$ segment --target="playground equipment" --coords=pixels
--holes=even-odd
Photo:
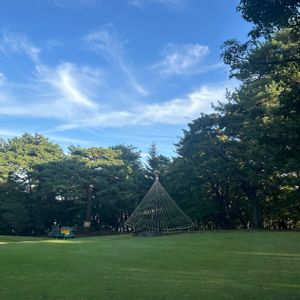
[[[132,214],[125,223],[134,233],[144,235],[158,235],[184,231],[189,230],[194,226],[193,222],[179,207],[169,195],[159,181],[159,172],[155,170],[155,181],[150,189]]]
[[[69,238],[74,238],[75,236],[74,232],[74,228],[72,227],[63,227],[59,228],[58,226],[54,225],[53,225],[51,229],[52,230],[48,232],[49,237],[60,238],[66,239]]]

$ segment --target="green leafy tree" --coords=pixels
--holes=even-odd
[[[8,231],[13,230],[17,233],[32,232],[40,232],[44,227],[43,213],[44,209],[43,204],[39,199],[35,197],[35,193],[39,186],[39,179],[33,176],[34,170],[37,165],[60,160],[64,156],[63,152],[58,145],[51,143],[48,139],[41,135],[37,134],[33,135],[24,133],[21,137],[13,138],[1,144],[0,157],[0,176],[2,184],[2,196],[0,201],[0,205],[4,211],[2,216],[6,216],[3,221],[1,228],[7,228]]]
[[[224,134],[224,128],[221,127],[220,122],[222,118],[220,114],[212,114],[210,115],[203,115],[189,124],[189,130],[186,130],[177,147],[178,154],[180,155],[181,167],[183,173],[180,177],[183,182],[180,189],[187,192],[187,196],[183,198],[190,202],[190,213],[201,225],[222,228],[231,228],[241,225],[246,226],[249,219],[244,218],[249,215],[249,206],[245,200],[245,195],[241,188],[241,184],[248,179],[241,175],[239,162],[234,155],[227,137]]]
[[[237,78],[242,81],[242,86],[230,96],[230,103],[220,109],[227,119],[224,125],[229,136],[232,134],[248,146],[243,149],[251,149],[254,155],[249,155],[249,161],[260,165],[254,178],[258,179],[259,195],[254,198],[264,198],[263,209],[267,224],[291,222],[295,223],[300,210],[298,181],[299,177],[299,154],[300,146],[299,142],[300,122],[299,112],[300,94],[299,76],[300,72],[300,38],[299,29],[300,21],[299,1],[271,1],[242,0],[238,8],[242,13],[244,18],[254,24],[254,29],[249,33],[251,39],[243,44],[235,40],[229,40],[225,42],[223,55],[224,61],[231,67],[231,76]]]
[[[140,153],[130,146],[119,145],[114,147],[108,148],[95,147],[86,149],[78,147],[74,147],[70,148],[70,152],[72,159],[82,162],[87,168],[87,172],[85,178],[87,184],[85,190],[87,190],[89,185],[93,185],[93,205],[92,209],[94,226],[100,229],[105,228],[122,229],[123,224],[128,215],[134,208],[140,197],[139,185],[141,180],[142,172],[140,158]]]
[[[150,146],[148,152],[147,160],[146,173],[147,176],[152,179],[155,178],[153,174],[156,170],[160,172],[162,176],[166,173],[170,164],[170,159],[167,157],[163,155],[159,154],[156,144],[153,142]]]
[[[241,0],[239,6],[238,4],[237,10],[241,12],[243,17],[245,20],[253,23],[254,27],[250,33],[251,36],[255,38],[264,35],[268,35],[277,31],[283,28],[295,28],[295,31],[299,29],[300,23],[300,16],[299,12],[300,6],[300,0],[263,0],[265,1],[257,0]]]

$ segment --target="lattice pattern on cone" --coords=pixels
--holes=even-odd
[[[132,231],[136,233],[153,234],[164,234],[181,231],[184,231],[192,228],[194,224],[190,218],[184,213],[169,195],[159,181],[157,172],[155,181],[143,199],[132,214],[128,219],[125,224],[132,229]]]

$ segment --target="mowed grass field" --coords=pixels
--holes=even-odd
[[[91,238],[77,238],[70,240],[63,240],[0,236],[0,299],[6,300],[13,299],[54,299],[58,300],[65,299],[83,300],[102,299],[223,299],[294,300],[300,300],[300,232],[279,232],[229,231],[227,232],[214,232],[194,233],[155,237],[135,237],[128,235],[95,237]]]

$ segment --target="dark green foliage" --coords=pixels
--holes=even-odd
[[[246,227],[249,220],[248,215],[249,204],[247,204],[242,187],[244,185],[250,189],[250,184],[248,178],[243,169],[242,163],[237,155],[241,151],[232,147],[233,140],[230,141],[224,134],[224,131],[220,124],[221,116],[217,114],[203,115],[198,119],[189,125],[190,130],[185,132],[185,134],[178,145],[178,154],[181,156],[176,160],[177,166],[182,174],[173,178],[175,179],[174,186],[180,175],[182,182],[175,185],[183,191],[182,197],[186,199],[188,212],[196,219],[201,227],[233,228],[238,226],[242,226]],[[191,199],[189,204],[187,199]]]
[[[267,35],[276,31],[282,28],[289,27],[294,27],[295,30],[299,29],[300,23],[299,11],[300,5],[300,1],[298,0],[241,0],[237,10],[241,12],[244,19],[247,21],[251,22],[255,25],[253,29],[249,34],[253,37],[258,37],[262,35]]]
[[[225,42],[223,56],[224,62],[230,66],[231,76],[241,80],[241,86],[227,95],[228,103],[217,105],[213,114],[201,116],[190,124],[177,146],[179,156],[170,168],[169,186],[174,186],[172,195],[198,222],[199,226],[226,228],[254,226],[260,228],[264,226],[270,228],[294,228],[300,218],[299,170],[300,166],[300,114],[300,34],[296,29],[299,24],[299,1],[265,1],[247,0],[240,2],[239,8],[245,19],[254,23],[254,29],[250,33],[250,40],[244,44],[232,39]]]
[[[151,184],[152,186],[153,179],[155,178],[154,173],[155,171],[159,171],[159,173],[163,180],[164,176],[166,173],[171,162],[169,158],[160,154],[159,153],[156,144],[153,142],[150,146],[148,152],[147,160],[146,173],[146,177],[151,180],[149,182],[149,188]]]
[[[30,204],[29,197],[24,193],[20,192],[15,184],[12,183],[0,184],[0,232],[4,234],[27,234],[33,231],[32,221],[30,217],[30,209],[29,211]]]
[[[146,166],[141,165],[141,153],[131,146],[99,147],[84,148],[71,146],[67,155],[60,147],[39,134],[27,134],[6,141],[0,138],[0,233],[13,233],[22,234],[41,233],[56,220],[62,225],[82,225],[87,213],[88,190],[92,200],[92,225],[94,229],[105,229],[123,230],[125,221],[153,183],[153,171],[158,170],[161,174],[161,181],[177,204],[197,223],[199,228],[233,228],[260,227],[286,229],[299,227],[300,211],[300,97],[300,19],[299,0],[241,0],[238,8],[245,20],[254,23],[246,44],[232,38],[224,43],[222,57],[230,69],[230,76],[240,80],[241,86],[227,95],[228,102],[216,106],[214,113],[200,116],[190,123],[177,145],[178,158],[171,159],[159,154],[155,142],[150,145]]]
[[[51,143],[43,136],[25,134],[21,137],[1,142],[0,161],[1,159],[0,172],[2,182],[0,188],[0,233],[30,234],[41,234],[56,221],[61,225],[82,226],[86,215],[88,192],[89,185],[93,185],[92,196],[92,225],[94,229],[101,229],[106,228],[115,229],[122,228],[124,221],[142,197],[144,179],[142,166],[140,160],[140,153],[130,146],[118,146],[111,148],[91,147],[93,148],[70,147],[69,154],[65,155],[59,147]]]

